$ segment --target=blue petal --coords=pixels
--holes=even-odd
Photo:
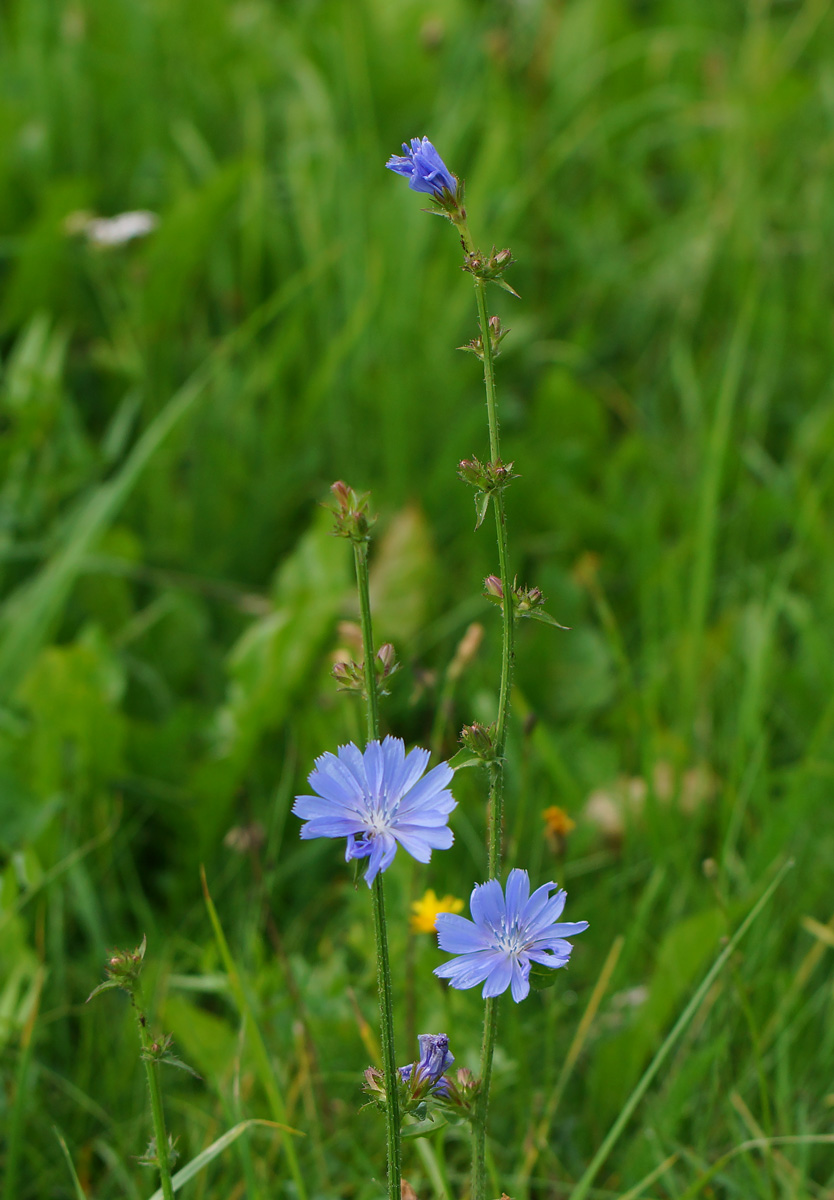
[[[417,861],[423,863],[429,863],[433,846],[423,837],[403,832],[396,828],[393,835],[406,852]]]
[[[406,796],[424,773],[429,761],[430,756],[429,751],[421,748],[413,748],[396,767],[392,767],[387,779],[390,792],[401,798]]]
[[[499,952],[492,950],[485,950],[474,953],[466,954],[441,965],[433,970],[436,976],[449,979],[451,986],[461,990],[480,984],[501,960],[503,956]]]
[[[508,925],[518,920],[524,906],[529,898],[530,892],[529,876],[526,870],[517,868],[510,871],[506,886],[506,911]]]
[[[590,924],[586,921],[579,921],[577,922],[564,922],[551,925],[547,930],[547,934],[549,938],[558,937],[562,938],[575,936],[585,931]]]
[[[348,836],[346,849],[345,860],[350,861],[354,859],[359,859],[370,856],[373,846],[372,841],[365,839],[357,841],[355,835],[352,834]]]
[[[361,831],[356,822],[348,817],[336,817],[332,818],[320,817],[307,822],[300,828],[300,836],[302,840],[307,840],[321,837],[342,838]]]
[[[573,947],[568,943],[563,943],[567,948],[567,953],[560,953],[552,954],[541,948],[528,948],[525,952],[525,957],[542,965],[556,969],[567,965],[570,957],[570,952]]]
[[[348,748],[342,747],[339,751],[339,758],[327,753],[316,760],[316,769],[309,777],[308,783],[324,797],[354,807],[367,808],[364,773],[360,781],[350,768],[342,752]]]
[[[383,833],[374,837],[365,878],[370,888],[378,872],[387,870],[395,856],[397,843],[391,835]]]
[[[406,827],[394,826],[393,834],[407,852],[420,862],[429,862],[432,849],[449,849],[455,840],[452,831],[446,826],[434,829],[417,829]]]
[[[475,886],[470,898],[470,909],[474,923],[496,930],[500,927],[501,923],[505,916],[505,908],[504,897],[500,883],[496,880],[490,880],[483,884]]]
[[[495,997],[505,992],[511,983],[513,971],[513,958],[508,954],[501,957],[500,961],[496,962],[485,981],[482,993],[483,998]]]
[[[551,881],[541,886],[534,891],[525,905],[520,920],[520,926],[525,927],[532,925],[548,901],[551,890],[557,886]]]
[[[542,938],[525,946],[525,952],[531,954],[535,951],[538,952],[551,951],[559,957],[567,959],[570,955],[573,949],[572,943],[558,938]]]
[[[359,813],[351,806],[317,796],[300,795],[295,797],[295,801],[292,809],[293,813],[303,819],[310,819],[316,817],[337,817],[354,818],[362,824],[362,819]]]
[[[383,772],[386,787],[389,791],[393,790],[392,784],[404,761],[405,757],[404,744],[403,740],[389,735],[385,737],[381,745]]]
[[[447,785],[453,777],[453,772],[447,763],[442,763],[434,768],[413,786],[403,798],[400,808],[401,813],[410,813],[427,806],[433,806],[436,798],[443,796],[443,802],[452,795],[443,795]],[[452,798],[452,808],[456,804]]]
[[[512,975],[511,988],[513,1000],[518,1003],[528,995],[530,990],[529,980],[530,966],[528,960],[514,961]]]
[[[378,799],[383,791],[384,773],[384,758],[382,749],[378,741],[371,741],[366,747],[363,757],[363,763],[369,796],[374,801]]]
[[[367,778],[365,770],[363,754],[354,743],[338,747],[338,760],[340,765],[347,773],[347,777],[351,778],[359,792],[364,796],[368,795]]]
[[[439,948],[452,954],[464,954],[494,948],[490,936],[468,919],[456,914],[438,912],[435,923]]]
[[[358,787],[353,777],[334,755],[328,754],[316,759],[316,767],[308,778],[309,784],[320,796],[346,806],[354,806],[358,798],[361,802],[363,792]]]
[[[565,905],[566,893],[563,889],[550,898],[537,916],[529,924],[527,931],[532,938],[540,934],[546,933],[561,914]]]

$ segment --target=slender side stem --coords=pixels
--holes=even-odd
[[[361,630],[362,632],[366,694],[367,734],[369,742],[379,738],[378,698],[374,665],[374,650],[371,617],[367,542],[354,542],[354,557],[359,598]]]
[[[507,529],[503,490],[499,488],[492,496],[498,546],[499,572],[504,599],[502,604],[503,636],[500,688],[495,740],[496,761],[490,766],[488,810],[488,878],[498,878],[501,862],[503,819],[503,759],[507,732],[514,653],[514,636],[512,594],[512,581],[510,575]],[[500,447],[495,380],[494,354],[490,334],[485,281],[474,277],[476,300],[483,352],[484,373],[491,461],[500,461]],[[474,244],[468,228],[464,223],[460,228],[463,245],[468,253],[474,252]]]
[[[373,906],[377,953],[377,970],[381,1037],[386,1095],[386,1111],[389,1200],[401,1200],[401,1156],[399,1100],[393,1020],[393,1005],[384,898],[383,877],[381,873],[376,876],[373,886]]]
[[[503,595],[502,611],[503,631],[500,689],[495,739],[495,760],[489,767],[488,826],[488,875],[490,879],[499,877],[502,853],[504,780],[504,754],[507,732],[514,653],[514,619],[506,521],[503,490],[499,488],[492,495],[498,545],[499,571]],[[472,1131],[472,1200],[484,1200],[486,1193],[486,1128],[493,1057],[497,1030],[497,999],[486,999],[481,1056],[481,1088],[478,1096]],[[493,350],[490,331],[485,282],[475,277],[475,291],[483,352],[484,373],[491,461],[500,461],[500,449]],[[474,244],[466,224],[460,226],[463,245],[468,253],[474,252]]]
[[[143,1059],[147,1077],[156,1150],[156,1158],[160,1176],[161,1188],[164,1200],[174,1200],[174,1191],[172,1182],[168,1135],[166,1130],[162,1097],[158,1073],[158,1063],[152,1059],[152,1049],[153,1041],[147,1027],[147,1020],[143,1008],[138,981],[132,998],[136,1012]]]
[[[377,962],[377,973],[381,1039],[386,1097],[386,1120],[389,1200],[401,1200],[401,1153],[400,1118],[393,1016],[393,1004],[384,899],[383,877],[380,872],[375,878],[372,890]],[[354,554],[360,610],[367,700],[368,741],[379,739],[378,701],[370,602],[367,542],[354,542]]]
[[[493,1059],[497,1031],[498,997],[485,999],[485,1007],[481,1057],[481,1079],[480,1090],[477,1097],[471,1137],[472,1157],[472,1200],[485,1200],[486,1192],[486,1126]]]

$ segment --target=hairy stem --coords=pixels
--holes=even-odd
[[[353,544],[360,612],[360,618],[363,646],[366,701],[367,735],[368,741],[379,740],[379,721],[377,683],[374,665],[374,651],[369,590],[368,543],[356,541]]]
[[[492,495],[498,545],[499,573],[503,592],[502,625],[503,633],[500,686],[495,738],[495,759],[489,766],[488,825],[488,878],[498,878],[501,866],[503,825],[504,763],[514,655],[513,644],[514,637],[512,591],[509,563],[508,540],[503,490],[499,487]],[[485,1004],[481,1060],[481,1089],[478,1097],[473,1125],[472,1146],[472,1200],[484,1200],[486,1189],[485,1145],[490,1083],[497,1025],[497,1001],[489,998]],[[482,342],[490,453],[492,462],[500,462],[500,448],[493,347],[491,341],[485,282],[474,276],[476,301]],[[459,225],[463,247],[468,254],[474,253],[474,244],[467,225]]]
[[[143,1059],[147,1077],[156,1151],[156,1158],[164,1200],[174,1200],[174,1192],[171,1173],[170,1151],[165,1122],[161,1089],[159,1081],[158,1064],[153,1057],[153,1041],[147,1027],[147,1019],[143,1010],[141,992],[137,983],[132,998],[136,1013]]]
[[[372,889],[382,1053],[386,1098],[386,1115],[389,1200],[401,1200],[401,1156],[400,1119],[393,1014],[393,1006],[382,872],[376,875]],[[374,651],[370,604],[367,542],[353,541],[363,643],[368,741],[379,740],[379,725],[377,683],[374,667]]]

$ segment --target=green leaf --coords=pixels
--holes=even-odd
[[[402,1130],[402,1138],[405,1139],[415,1138],[435,1133],[444,1127],[447,1123],[446,1118],[439,1114],[434,1115],[422,1121],[409,1125],[405,1125]]]
[[[539,963],[532,962],[530,971],[529,980],[530,986],[535,990],[544,990],[554,986],[557,980],[557,970],[555,967],[551,968]]]
[[[480,492],[475,497],[475,503],[477,516],[475,530],[481,527],[487,514],[490,498],[489,494],[485,492]]]
[[[98,985],[89,995],[84,1003],[88,1003],[96,996],[108,990],[117,989],[126,990],[121,982],[114,979],[110,979]]]
[[[249,1119],[238,1124],[224,1134],[177,1172],[172,1179],[173,1191],[177,1191],[194,1177],[249,1129],[255,1127],[263,1127],[278,1130],[286,1134],[300,1134],[297,1130],[277,1122],[260,1119]],[[150,1200],[164,1200],[161,1187],[151,1195]]]
[[[159,1061],[162,1063],[172,1066],[189,1074],[196,1079],[201,1079],[201,1075],[181,1059],[173,1055],[165,1055]]]
[[[459,750],[448,762],[448,765],[455,771],[466,768],[484,765],[484,761],[479,757],[464,747]]]
[[[539,607],[523,612],[516,614],[523,618],[529,618],[554,627],[564,630],[569,630],[571,627],[564,626],[558,622],[543,609]]]

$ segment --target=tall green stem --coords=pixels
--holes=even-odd
[[[147,1076],[156,1151],[156,1159],[160,1175],[161,1189],[165,1200],[174,1200],[174,1191],[172,1183],[170,1153],[158,1073],[158,1065],[153,1056],[153,1041],[147,1026],[147,1019],[143,1010],[141,991],[137,980],[133,994],[133,1001],[136,1013],[143,1059]]]
[[[377,740],[379,736],[378,694],[374,665],[374,652],[369,588],[368,547],[367,541],[354,541],[354,556],[360,612],[360,618],[363,646],[366,701],[367,734],[368,741]]]
[[[503,817],[503,759],[507,733],[514,654],[513,609],[506,520],[503,490],[499,488],[491,496],[495,516],[500,578],[503,592],[502,615],[503,636],[499,698],[495,739],[496,758],[489,770],[488,827],[488,878],[498,878],[501,862]],[[494,354],[490,332],[485,282],[475,276],[474,283],[483,354],[484,375],[491,461],[500,461],[500,446],[495,379]],[[468,226],[460,226],[462,240],[467,253],[474,253],[474,245]]]
[[[386,1115],[389,1200],[401,1200],[401,1152],[399,1103],[393,1017],[393,1006],[382,872],[378,873],[372,888],[382,1052],[386,1098]],[[378,700],[370,604],[367,541],[354,541],[354,554],[361,620],[367,705],[367,719],[368,741],[379,740]]]
[[[503,595],[503,635],[499,699],[495,738],[495,759],[489,766],[488,827],[488,878],[498,878],[501,864],[503,823],[504,757],[510,701],[513,660],[514,619],[506,521],[503,490],[499,487],[492,495],[498,545],[499,573]],[[497,999],[486,999],[481,1055],[481,1084],[473,1120],[472,1143],[472,1200],[484,1200],[486,1193],[486,1169],[485,1148],[490,1084],[497,1028]],[[500,449],[493,348],[490,331],[485,282],[475,277],[475,291],[482,346],[491,461],[500,462]],[[459,228],[466,253],[473,253],[475,248],[468,228],[464,223]]]

